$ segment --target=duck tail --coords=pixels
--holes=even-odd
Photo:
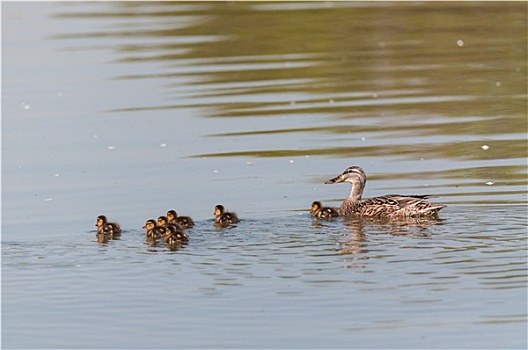
[[[420,210],[420,214],[426,216],[433,216],[437,215],[440,210],[446,207],[446,205],[432,205],[432,206],[425,208],[424,208]]]

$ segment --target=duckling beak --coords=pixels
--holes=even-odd
[[[342,174],[334,178],[330,179],[325,182],[325,184],[332,184],[344,182],[344,177]]]
[[[141,228],[143,229],[147,228],[146,227],[146,225]]]

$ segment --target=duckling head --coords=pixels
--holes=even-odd
[[[216,205],[214,211],[214,215],[217,217],[221,215],[225,212],[225,209],[223,205]]]
[[[156,226],[156,221],[152,219],[148,219],[145,224],[142,228],[144,229],[151,230],[155,228]]]
[[[176,232],[176,228],[174,226],[170,225],[165,228],[165,237],[167,237]]]
[[[157,221],[159,226],[162,226],[167,225],[168,221],[167,217],[165,216],[161,216],[159,217],[158,217]]]
[[[96,224],[95,226],[100,227],[106,224],[107,223],[107,219],[106,216],[102,215],[101,215],[97,217]]]
[[[309,210],[313,213],[321,209],[322,205],[321,202],[318,201],[314,201],[311,205],[311,210]]]
[[[169,221],[175,220],[178,216],[177,212],[174,210],[169,210],[166,215]]]

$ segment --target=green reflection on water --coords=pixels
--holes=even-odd
[[[129,104],[109,111],[115,113],[142,113],[190,108],[196,110],[197,117],[225,120],[221,128],[209,129],[205,120],[202,136],[197,142],[209,142],[214,145],[208,153],[197,152],[188,157],[275,157],[316,156],[328,158],[366,158],[386,160],[442,160],[451,162],[451,170],[445,169],[434,174],[436,178],[460,178],[514,180],[515,185],[526,185],[527,129],[527,2],[353,2],[317,3],[218,2],[196,3],[187,2],[127,3],[108,3],[99,10],[78,12],[71,6],[56,16],[60,18],[87,18],[104,21],[115,20],[115,27],[95,28],[93,32],[60,34],[57,39],[86,38],[112,38],[108,49],[116,53],[115,64],[159,63],[163,68],[155,72],[143,71],[110,77],[132,81],[156,80],[165,88],[165,98],[152,105]],[[402,173],[403,178],[426,177],[432,172],[425,171]],[[217,140],[235,140],[223,148]],[[269,119],[268,123],[252,123],[262,118]],[[259,143],[260,138],[275,141]],[[288,123],[277,122],[284,119],[293,121]]]
[[[434,143],[420,144],[397,144],[388,146],[384,145],[376,146],[355,146],[326,148],[304,149],[257,150],[251,151],[239,151],[199,154],[192,157],[285,157],[308,156],[327,156],[349,158],[385,156],[383,157],[397,156],[404,159],[435,158],[445,158],[484,159],[496,159],[519,158],[524,157],[526,150],[526,145],[516,140],[499,140],[493,142],[493,149],[497,148],[497,151],[488,151],[484,153],[479,149],[483,142],[459,142],[435,144]]]

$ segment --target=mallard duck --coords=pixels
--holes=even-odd
[[[121,229],[119,224],[117,223],[108,222],[107,217],[104,215],[99,215],[96,220],[97,233],[98,235],[103,234],[108,235],[114,237],[120,236],[121,234]]]
[[[336,217],[340,217],[339,212],[336,208],[330,207],[323,207],[320,201],[314,201],[311,206],[311,208],[310,212],[313,217],[320,219],[329,219],[329,220]]]
[[[168,226],[167,229],[166,233],[164,237],[165,241],[168,245],[180,244],[184,242],[188,242],[189,238],[188,234],[181,230],[177,230],[175,226]]]
[[[324,184],[333,184],[337,183],[348,182],[352,184],[351,194],[344,201],[340,207],[340,214],[343,216],[360,216],[394,219],[400,219],[422,217],[432,218],[438,216],[438,211],[445,207],[445,205],[435,205],[425,200],[431,196],[425,195],[397,195],[393,194],[373,198],[361,201],[366,182],[366,175],[363,169],[358,166],[350,166],[343,173],[334,178],[327,180]]]
[[[214,212],[215,218],[215,224],[223,226],[227,226],[230,224],[235,224],[239,222],[239,220],[237,214],[233,212],[227,212],[223,205],[216,205],[215,208]]]
[[[169,210],[167,213],[168,222],[170,223],[174,223],[178,224],[184,228],[190,228],[194,226],[194,222],[192,218],[188,216],[178,216],[177,212],[174,210]]]
[[[168,229],[162,226],[158,226],[155,220],[153,219],[149,219],[142,228],[147,230],[146,231],[146,238],[150,240],[156,240],[161,238],[166,235],[167,230]]]

